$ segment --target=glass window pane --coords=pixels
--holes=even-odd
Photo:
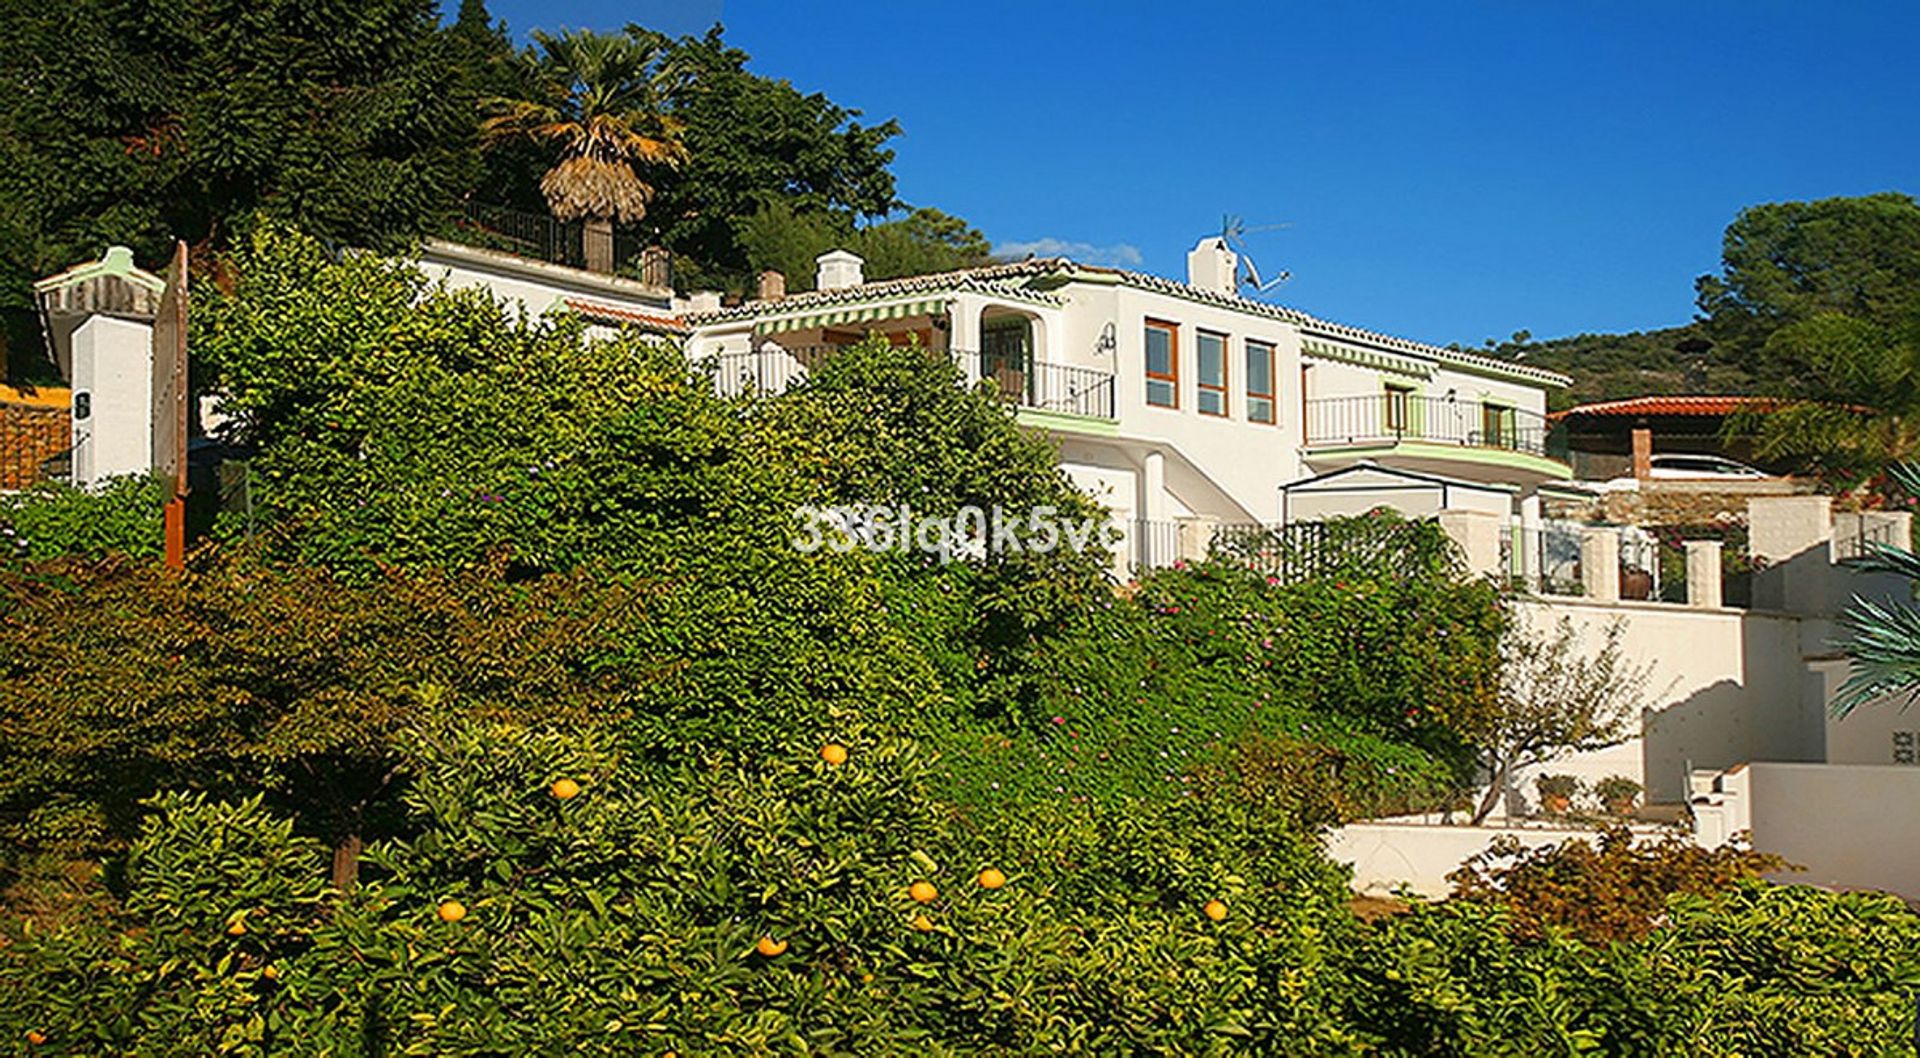
[[[1146,331],[1146,368],[1149,374],[1168,375],[1172,374],[1172,334],[1163,328],[1149,327]]]
[[[1169,381],[1148,379],[1146,389],[1148,403],[1160,406],[1171,407],[1175,406],[1173,383]]]
[[[1274,422],[1274,402],[1270,399],[1262,397],[1248,397],[1248,418],[1255,422],[1270,423]]]
[[[1247,373],[1247,393],[1273,395],[1272,369],[1273,365],[1273,348],[1263,343],[1248,342],[1246,349]]]
[[[1201,412],[1213,415],[1226,415],[1226,400],[1224,391],[1216,389],[1201,389],[1198,394],[1198,405]]]
[[[1206,386],[1220,386],[1224,384],[1224,340],[1221,336],[1202,332],[1197,336],[1196,343],[1199,384]]]

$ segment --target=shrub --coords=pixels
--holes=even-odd
[[[310,914],[312,892],[282,878],[281,865],[320,857],[251,804],[233,807],[166,800],[137,846],[112,974],[71,974],[75,935],[32,936],[0,953],[0,983],[39,982],[0,1014],[0,1033],[44,1032],[61,1047],[88,1053],[243,1047],[351,1054],[862,1052],[877,1044],[927,1053],[1327,1053],[1345,1050],[1353,1035],[1335,1020],[1337,976],[1319,971],[1343,946],[1339,877],[1285,830],[1248,817],[1233,798],[1198,798],[1156,813],[1083,805],[1044,816],[961,814],[929,797],[920,749],[849,723],[829,732],[852,749],[843,767],[818,760],[819,734],[752,760],[714,754],[670,768],[633,766],[609,741],[482,726],[451,730],[423,742],[406,800],[413,836],[372,846],[362,886],[322,916]],[[932,880],[940,896],[923,906],[905,894],[913,881]],[[973,879],[989,865],[1009,876],[1005,888],[987,890]],[[577,798],[557,800],[547,787],[562,775],[582,786]],[[246,908],[257,925],[238,937],[219,927]],[[468,909],[456,923],[435,914],[447,899]],[[773,958],[754,952],[763,936],[788,945]],[[1230,909],[1218,923],[1201,912],[1215,898]],[[224,829],[245,817],[249,834]]]
[[[1502,837],[1451,875],[1456,900],[1501,904],[1510,916],[1509,928],[1520,938],[1536,938],[1555,927],[1595,943],[1643,937],[1663,921],[1669,900],[1676,895],[1712,896],[1728,889],[1735,882],[1785,868],[1784,860],[1734,844],[1707,850],[1672,832],[1653,842],[1636,842],[1632,831],[1618,825],[1601,833],[1597,846],[1577,838],[1528,850],[1514,839]]]
[[[0,561],[38,561],[70,556],[101,558],[113,554],[137,557],[158,557],[163,551],[163,514],[169,487],[162,479],[141,475],[128,475],[110,479],[99,489],[91,492],[57,482],[42,483],[14,496],[0,496]]]

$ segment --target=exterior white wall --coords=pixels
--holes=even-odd
[[[72,335],[72,393],[77,405],[84,396],[90,408],[87,418],[72,417],[72,474],[74,485],[85,488],[112,476],[147,473],[152,468],[152,325],[96,314],[78,327]]]
[[[1216,497],[1184,484],[1179,473],[1170,473],[1168,485],[1181,507],[1227,521],[1279,521],[1279,486],[1302,476],[1299,377],[1300,338],[1296,328],[1284,321],[1127,286],[1113,286],[1107,295],[1094,295],[1077,283],[1068,289],[1081,325],[1072,329],[1088,348],[1109,319],[1115,327],[1116,412],[1123,438],[1164,446],[1184,466],[1197,468],[1231,503],[1223,508]],[[1165,408],[1147,404],[1145,381],[1145,329],[1148,318],[1176,325],[1177,408]],[[1203,330],[1226,335],[1228,415],[1214,416],[1199,413],[1196,335]],[[1276,425],[1247,421],[1245,343],[1249,338],[1274,345]],[[1101,310],[1110,297],[1110,316]]]
[[[1778,763],[1764,762],[1730,770],[1714,779],[1714,790],[1699,798],[1695,806],[1697,840],[1710,846],[1746,830],[1755,850],[1773,853],[1805,870],[1777,872],[1775,880],[1841,889],[1877,889],[1912,899],[1920,898],[1920,844],[1911,840],[1914,805],[1920,805],[1920,768]]]
[[[1589,784],[1608,775],[1622,775],[1644,784],[1650,804],[1683,801],[1688,770],[1721,769],[1753,760],[1819,761],[1824,749],[1823,699],[1803,656],[1801,621],[1791,615],[1630,602],[1604,604],[1573,598],[1551,598],[1516,603],[1516,616],[1535,627],[1551,628],[1563,616],[1579,628],[1589,650],[1597,647],[1608,626],[1617,621],[1623,629],[1623,650],[1630,663],[1651,666],[1642,736],[1628,743],[1551,763],[1518,778],[1514,788],[1531,800],[1533,775],[1542,772],[1576,775]]]
[[[570,297],[648,313],[667,314],[671,312],[671,292],[633,280],[525,259],[509,254],[435,241],[424,247],[417,267],[431,280],[440,281],[455,289],[479,287],[487,290],[498,300],[521,309],[530,317],[539,317]]]

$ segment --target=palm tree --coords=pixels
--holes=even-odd
[[[1920,699],[1920,608],[1901,602],[1872,600],[1856,596],[1841,620],[1850,637],[1845,647],[1850,661],[1850,676],[1840,687],[1830,707],[1834,715],[1843,717],[1862,705],[1887,696],[1899,695],[1904,709]],[[1854,562],[1857,569],[1901,575],[1920,585],[1920,559],[1905,541],[1902,546],[1869,542],[1866,554]],[[1905,463],[1889,468],[1888,474],[1910,496],[1920,497],[1920,465]]]
[[[682,140],[684,125],[668,111],[666,96],[674,71],[665,57],[668,41],[661,35],[630,26],[623,34],[605,34],[574,29],[555,36],[537,30],[531,34],[539,52],[528,52],[530,99],[490,98],[483,101],[482,138],[488,145],[521,138],[558,148],[558,159],[539,184],[556,220],[586,222],[588,268],[612,270],[612,222],[635,223],[644,217],[655,190],[641,175],[647,167],[676,167],[689,156]]]

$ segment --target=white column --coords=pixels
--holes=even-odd
[[[1178,519],[1177,558],[1193,564],[1203,561],[1209,556],[1211,543],[1218,520],[1204,516],[1189,516]]]
[[[1164,480],[1164,457],[1161,452],[1153,451],[1146,455],[1142,466],[1140,503],[1137,508],[1141,519],[1152,521],[1161,521],[1166,519],[1166,500]]]
[[[1617,533],[1612,527],[1583,528],[1581,536],[1581,571],[1583,591],[1588,598],[1603,602],[1616,602],[1620,599],[1618,541]]]
[[[1722,573],[1722,542],[1715,540],[1685,541],[1687,592],[1687,604],[1692,607],[1715,608],[1723,606]]]
[[[1515,546],[1519,555],[1520,569],[1525,582],[1536,591],[1542,583],[1544,572],[1544,560],[1541,533],[1544,524],[1542,500],[1535,491],[1520,500],[1520,534]]]
[[[1502,575],[1505,571],[1500,568],[1500,533],[1503,527],[1501,516],[1491,512],[1463,509],[1446,509],[1438,512],[1438,524],[1459,549],[1469,575],[1477,577]]]

